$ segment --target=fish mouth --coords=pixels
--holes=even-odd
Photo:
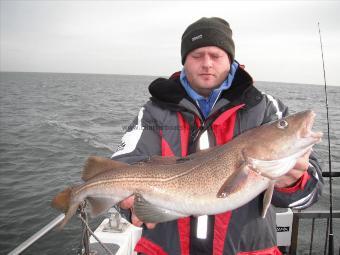
[[[311,139],[311,142],[314,143],[318,143],[320,142],[323,135],[323,133],[321,132],[316,132],[312,130],[316,114],[312,111],[309,111],[308,113],[309,115],[306,121],[305,122],[305,126],[302,130],[301,135],[300,133],[301,138],[306,139]]]
[[[320,143],[322,138],[323,134],[322,132],[316,132],[312,130],[316,114],[311,110],[308,110],[308,111],[304,113],[308,115],[305,118],[304,122],[301,123],[302,127],[299,133],[297,134],[298,138],[295,145],[296,145],[296,149],[292,154],[296,156],[297,157],[299,157],[303,155],[309,151],[315,144]]]

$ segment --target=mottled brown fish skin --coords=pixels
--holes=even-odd
[[[154,206],[182,216],[194,215],[215,214],[235,209],[245,204],[265,190],[266,190],[271,180],[253,171],[247,162],[247,157],[266,161],[274,161],[289,157],[309,148],[320,141],[322,134],[311,131],[315,114],[311,111],[304,111],[275,122],[252,129],[238,136],[227,144],[193,154],[181,160],[174,158],[161,159],[157,156],[149,161],[130,165],[106,159],[95,157],[90,157],[83,174],[84,184],[74,187],[66,192],[62,192],[54,198],[52,206],[67,213],[62,226],[74,215],[79,204],[87,198],[92,208],[92,213],[95,217],[99,213],[104,212],[115,204],[132,195],[137,194]],[[225,198],[219,198],[217,194],[226,182],[233,184],[233,178],[238,175],[238,171],[244,171],[245,178],[235,178],[236,184]],[[266,169],[259,169],[265,173]]]

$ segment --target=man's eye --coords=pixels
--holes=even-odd
[[[215,60],[220,58],[221,56],[218,54],[210,54],[210,58]]]

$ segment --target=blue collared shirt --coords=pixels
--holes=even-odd
[[[238,67],[238,62],[234,61],[231,66],[229,73],[226,79],[219,87],[213,90],[210,94],[208,98],[206,98],[203,96],[199,94],[192,88],[187,79],[186,74],[184,68],[182,70],[180,76],[180,80],[182,85],[186,91],[189,96],[194,100],[201,110],[205,118],[208,116],[217,101],[220,96],[221,92],[230,88],[231,85],[234,78],[234,76]]]

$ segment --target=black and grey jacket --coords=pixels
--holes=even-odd
[[[149,87],[151,98],[140,110],[137,116],[124,136],[118,150],[112,155],[113,159],[131,163],[143,160],[153,155],[164,155],[162,144],[165,140],[175,156],[183,156],[183,149],[181,143],[180,124],[178,113],[182,115],[189,127],[188,155],[197,150],[199,138],[202,133],[207,132],[210,147],[216,145],[216,138],[211,126],[217,118],[227,111],[241,104],[245,105],[237,111],[233,133],[234,137],[249,129],[280,118],[288,114],[288,108],[280,101],[271,96],[260,92],[253,84],[252,77],[243,69],[238,67],[232,85],[228,90],[223,92],[207,118],[203,118],[199,108],[186,93],[180,83],[178,75],[173,75],[170,79],[159,78],[152,82]],[[190,222],[189,252],[185,247],[188,240],[183,240],[182,226],[176,221],[158,224],[154,230],[144,230],[142,239],[135,249],[140,252],[150,254],[245,254],[252,251],[257,251],[261,254],[268,254],[268,250],[274,254],[280,254],[276,247],[276,236],[275,213],[271,207],[265,219],[261,219],[262,194],[247,204],[233,211],[228,221],[227,232],[223,239],[214,232],[215,216],[209,216],[207,241],[195,238],[194,231],[197,223],[193,217]],[[302,186],[292,189],[276,189],[273,196],[272,204],[278,207],[289,207],[303,209],[314,203],[320,195],[323,183],[319,164],[313,152],[310,157],[310,166]]]

